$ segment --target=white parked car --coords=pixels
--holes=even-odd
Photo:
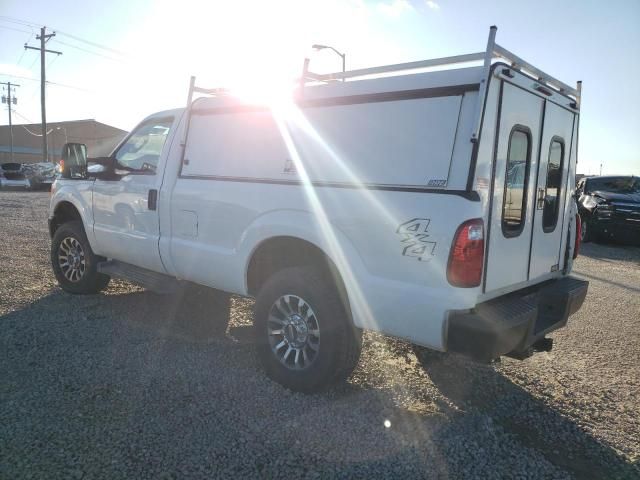
[[[12,188],[31,189],[32,185],[30,180],[28,177],[22,164],[13,162],[7,162],[0,165],[0,188]]]
[[[84,145],[68,144],[65,148],[63,175],[53,186],[50,210],[52,267],[62,288],[73,293],[96,293],[107,285],[110,276],[125,277],[155,290],[169,290],[179,280],[230,293],[255,297],[255,333],[260,356],[269,376],[291,389],[311,392],[348,376],[359,360],[362,329],[379,331],[435,351],[461,353],[486,362],[506,354],[520,359],[552,346],[546,334],[563,326],[585,299],[588,283],[568,276],[578,249],[580,226],[573,195],[577,148],[580,92],[551,77],[495,43],[492,28],[486,52],[329,75],[306,73],[293,97],[273,105],[254,104],[228,94],[191,85],[187,107],[147,116],[108,158],[97,159],[88,170]],[[469,60],[483,62],[480,66],[454,67]]]

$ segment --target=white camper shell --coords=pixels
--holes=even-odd
[[[565,325],[569,316],[582,306],[588,283],[568,276],[577,247],[579,225],[573,195],[577,151],[580,92],[551,77],[496,44],[494,26],[484,53],[325,75],[312,74],[306,68],[293,98],[271,105],[252,104],[218,89],[199,89],[192,78],[186,109],[161,112],[145,119],[108,159],[101,159],[101,172],[73,174],[69,167],[53,188],[50,217],[53,267],[63,288],[75,290],[102,288],[108,275],[128,278],[151,287],[171,278],[257,298],[255,317],[257,341],[268,375],[293,389],[311,391],[349,374],[357,362],[363,329],[379,331],[437,351],[462,353],[484,361],[506,354],[521,358],[552,345],[545,335]],[[60,246],[70,234],[56,232],[70,218],[81,219],[84,236],[83,255],[94,255],[96,267],[68,277],[63,262],[72,263]],[[480,61],[481,66],[459,66]]]

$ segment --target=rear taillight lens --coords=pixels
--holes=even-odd
[[[457,287],[463,287],[468,288],[480,285],[482,274],[484,259],[484,227],[482,219],[473,219],[465,222],[459,226],[455,235],[449,257],[447,272],[447,278],[450,284]]]
[[[582,229],[582,225],[581,218],[579,214],[576,214],[576,235],[574,244],[573,259],[576,259],[579,253],[579,251],[581,243]]]

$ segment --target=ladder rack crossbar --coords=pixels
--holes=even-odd
[[[225,88],[203,88],[195,86],[193,88],[193,92],[206,94],[211,95],[224,95],[229,93],[229,90]]]
[[[307,78],[314,80],[327,81],[386,73],[407,70],[411,70],[427,68],[438,66],[452,65],[461,63],[465,63],[483,60],[486,53],[482,52],[467,54],[426,60],[367,68],[327,74],[317,74],[310,72],[306,73]]]
[[[456,65],[457,64],[484,61],[485,69],[494,59],[502,59],[508,62],[513,69],[526,73],[562,94],[573,97],[579,101],[580,93],[577,89],[570,86],[537,68],[500,45],[491,41],[486,52],[481,52],[412,62],[388,65],[324,74],[320,74],[305,70],[301,79],[303,85],[305,81],[314,81],[327,82],[351,78],[412,70],[423,69],[440,66]]]
[[[562,93],[566,95],[570,95],[578,98],[579,94],[577,89],[571,87],[557,79],[537,68],[498,44],[495,44],[493,51],[494,56],[509,61],[514,69],[523,70],[532,74],[541,82],[545,83]]]

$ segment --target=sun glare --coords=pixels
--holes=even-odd
[[[228,86],[225,86],[233,95],[238,97],[242,102],[252,104],[263,105],[273,109],[283,109],[293,103],[293,94],[294,84],[292,79],[273,79],[263,80],[244,77],[235,81],[231,81]]]

